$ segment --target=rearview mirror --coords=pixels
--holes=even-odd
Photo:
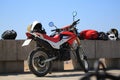
[[[74,10],[72,14],[73,16],[74,18],[77,14],[76,10],[75,12]]]
[[[49,22],[49,26],[51,27],[55,26],[53,22]]]

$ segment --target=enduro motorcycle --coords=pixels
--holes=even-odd
[[[70,53],[74,54],[77,60],[84,71],[84,72],[88,72],[89,67],[87,59],[87,56],[85,55],[81,45],[80,40],[78,37],[78,34],[76,26],[78,23],[80,19],[79,19],[75,21],[70,25],[62,28],[57,28],[50,31],[55,31],[55,32],[54,36],[49,36],[46,34],[44,29],[40,28],[39,32],[33,29],[39,29],[34,27],[36,27],[40,25],[39,22],[34,22],[31,26],[30,32],[26,32],[27,40],[25,40],[22,46],[28,46],[33,39],[35,41],[37,45],[35,49],[29,54],[28,59],[28,64],[30,71],[34,74],[39,77],[45,76],[48,72],[49,73],[52,67],[53,60],[54,61],[66,61],[71,59]],[[54,26],[54,23],[50,21],[49,26]]]

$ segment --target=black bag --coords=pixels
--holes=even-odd
[[[103,32],[99,32],[98,40],[108,40],[108,38],[107,34]]]
[[[1,36],[3,40],[10,39],[14,39],[18,36],[17,35],[16,31],[12,30],[5,30],[7,31],[3,32],[2,36]]]

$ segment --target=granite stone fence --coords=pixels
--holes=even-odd
[[[34,41],[28,46],[24,47],[20,46],[23,44],[24,40],[0,40],[0,73],[18,72],[24,72],[25,64],[24,62],[26,61],[29,54],[35,47],[35,43]],[[90,63],[90,68],[94,67],[93,66],[93,62],[94,64],[95,60],[97,60],[101,58],[103,59],[106,66],[106,68],[119,69],[120,69],[120,41],[109,41],[93,40],[82,40],[81,43],[83,48],[85,52],[88,57],[89,65]],[[64,70],[64,62],[55,62],[53,65],[53,70]],[[73,58],[72,62],[75,70],[80,69],[80,67],[77,62]]]

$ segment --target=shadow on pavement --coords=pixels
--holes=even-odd
[[[22,72],[20,73],[0,73],[0,76],[4,76],[13,75],[20,75],[29,74],[33,74],[30,72]]]
[[[63,73],[59,72],[57,73],[53,74],[55,73],[47,75],[44,77],[49,77],[53,78],[60,77],[73,77],[82,76],[86,73],[81,73],[77,72],[77,73],[72,72],[74,73],[70,72],[67,73],[65,72],[66,73],[62,72]]]
[[[81,76],[85,74],[64,74],[62,75],[54,75],[44,76],[47,77],[53,77],[51,78],[56,77],[54,78],[59,77],[72,77]]]

